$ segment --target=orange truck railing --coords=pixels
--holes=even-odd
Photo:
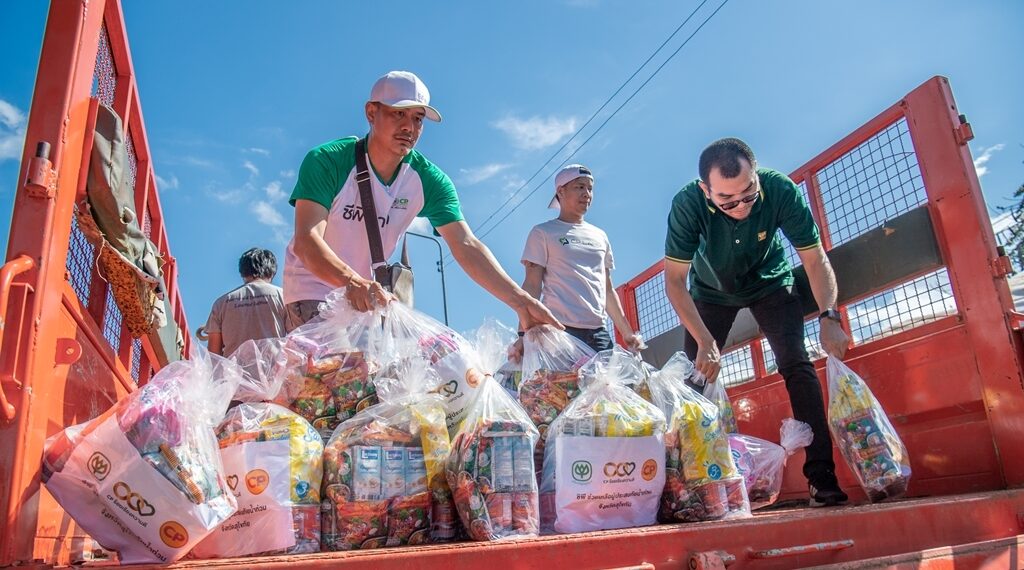
[[[967,143],[972,136],[968,122],[958,113],[947,78],[936,76],[789,175],[803,190],[820,229],[825,250],[835,251],[872,231],[895,232],[894,220],[917,209],[930,222],[941,262],[895,281],[880,279],[872,287],[851,298],[842,298],[843,267],[837,267],[844,324],[856,342],[845,360],[868,381],[910,450],[928,450],[914,465],[911,495],[945,494],[1024,485],[1024,397],[1019,333],[1014,331],[1012,298]],[[769,439],[777,438],[780,419],[790,415],[788,399],[768,343],[757,334],[727,348],[721,376],[729,387],[741,431]],[[663,261],[659,261],[617,289],[630,322],[653,345],[661,342],[666,350],[682,350],[682,328],[664,293]],[[824,359],[817,344],[818,322],[812,316],[805,324],[806,342],[824,383]],[[800,461],[790,461],[790,497],[806,494],[799,473]],[[847,489],[856,488],[851,473],[843,471],[841,479]],[[800,265],[796,252],[784,241],[791,264]]]
[[[83,199],[96,104],[109,104],[124,120],[137,208],[143,227],[164,257],[169,315],[180,332],[188,330],[160,204],[121,10],[118,2],[55,0],[50,7],[29,121],[5,264],[0,271],[0,445],[0,505],[4,529],[0,536],[0,566],[33,560],[64,564],[78,557],[89,542],[39,483],[40,458],[44,439],[62,428],[95,417],[122,396],[148,380],[156,369],[189,350],[187,332],[179,342],[161,342],[157,334],[137,339],[130,337],[108,286],[96,269],[96,249],[82,234],[74,217],[75,204]]]

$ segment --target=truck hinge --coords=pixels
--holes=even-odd
[[[1024,313],[1011,310],[1008,314],[1010,321],[1010,325],[1013,330],[1024,330]],[[1024,529],[1024,512],[1018,516],[1022,529]]]
[[[41,140],[37,145],[35,156],[31,159],[25,184],[25,190],[29,196],[36,198],[51,199],[56,196],[57,175],[49,158],[50,154],[50,143]]]
[[[997,278],[1002,278],[1013,273],[1013,268],[1011,260],[1006,254],[1005,247],[1003,246],[997,246],[997,254],[996,258],[992,260],[991,264],[993,275]]]
[[[974,139],[973,129],[967,120],[966,115],[962,114],[959,117],[960,124],[955,129],[954,133],[956,142],[961,146],[965,145],[970,141]]]

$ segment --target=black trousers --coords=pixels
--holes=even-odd
[[[803,469],[804,475],[813,482],[816,476],[824,471],[833,472],[835,467],[832,454],[832,442],[828,427],[821,386],[804,344],[804,323],[801,300],[787,287],[783,287],[748,305],[774,353],[779,371],[784,379],[795,419],[811,425],[814,435],[811,445],[805,449],[806,459]],[[702,320],[711,333],[719,347],[723,347],[740,307],[732,307],[694,301]],[[695,359],[697,351],[697,341],[686,331],[684,349],[691,361]]]
[[[594,350],[598,352],[605,350],[611,349],[614,345],[609,332],[604,326],[596,329],[586,329],[571,327],[566,327],[566,332],[580,340]]]

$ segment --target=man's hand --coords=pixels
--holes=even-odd
[[[642,336],[632,332],[630,332],[623,335],[623,341],[627,349],[635,353],[637,353],[646,348]]]
[[[697,371],[704,376],[708,383],[713,383],[716,381],[721,368],[720,360],[721,356],[716,342],[712,339],[709,343],[699,344],[695,365]]]
[[[515,306],[515,310],[518,315],[520,324],[524,331],[539,325],[547,324],[551,325],[560,330],[564,330],[564,326],[560,323],[545,306],[535,299],[524,292],[520,302]]]
[[[507,357],[511,362],[520,363],[522,360],[524,352],[523,338],[519,337],[516,341],[509,346],[507,350]]]
[[[358,277],[352,277],[345,287],[345,296],[356,310],[363,312],[370,311],[376,306],[384,306],[395,298],[383,288],[379,283]]]
[[[839,322],[829,318],[822,318],[819,339],[822,347],[827,353],[841,359],[844,357],[851,344],[851,340]]]

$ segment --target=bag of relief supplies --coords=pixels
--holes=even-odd
[[[703,396],[709,400],[718,407],[721,424],[724,430],[729,434],[738,433],[738,429],[733,408],[725,387],[721,380],[714,382],[707,382],[705,378],[705,383],[703,389]]]
[[[335,551],[421,544],[431,541],[433,513],[439,508],[439,499],[452,503],[444,472],[444,462],[451,451],[442,398],[435,391],[440,381],[427,362],[417,357],[390,364],[386,371],[401,378],[378,377],[377,388],[381,402],[363,410],[339,425],[326,447],[324,455],[324,492],[322,530],[322,549]],[[455,523],[454,508],[449,506],[451,525]],[[456,530],[453,525],[449,531],[453,538]]]
[[[248,340],[238,347],[231,357],[245,373],[234,398],[242,404],[231,409],[216,430],[226,480],[238,503],[238,511],[192,550],[199,558],[232,557],[255,555],[314,553],[320,551],[320,493],[322,473],[323,440],[311,424],[295,412],[271,402],[280,390],[283,378],[273,376],[273,370],[278,362],[295,356],[286,354],[285,339]]]
[[[468,335],[476,348],[482,366],[486,373],[491,375],[514,399],[518,399],[518,390],[522,377],[522,363],[521,359],[517,362],[509,359],[509,348],[519,339],[516,331],[491,317],[487,317],[479,328]],[[487,350],[490,354],[484,355],[483,350]]]
[[[618,347],[599,353],[581,369],[582,391],[562,412],[549,427],[541,485],[542,529],[568,533],[652,525],[656,523],[660,496],[665,486],[665,416],[658,408],[635,393],[633,387],[642,377],[641,367],[634,356]]]
[[[505,391],[491,374],[487,374],[454,438],[446,466],[446,474],[463,525],[472,540],[486,541],[539,535],[539,513],[538,494],[533,452],[540,434],[517,400]],[[485,371],[500,369],[507,356],[507,347],[516,335],[501,334],[500,324],[493,320],[487,322],[473,335],[478,356]]]
[[[283,386],[275,401],[296,412],[313,425],[325,440],[329,438],[338,424],[377,402],[373,377],[380,366],[367,355],[379,353],[381,313],[385,309],[379,308],[365,312],[355,311],[340,289],[329,293],[320,316],[290,332],[286,338],[284,357],[275,368],[274,375],[282,378]]]
[[[652,397],[668,419],[665,447],[667,457],[666,482],[658,518],[663,522],[691,522],[752,516],[743,478],[738,471],[716,406],[684,383],[693,373],[693,365],[683,352],[677,352],[650,381]]]
[[[827,361],[829,427],[836,444],[870,500],[874,502],[901,496],[905,493],[911,476],[911,468],[907,451],[883,409],[863,380],[836,357],[829,355]]]
[[[810,445],[814,435],[809,425],[791,418],[783,419],[779,445],[759,438],[742,434],[729,434],[729,445],[738,470],[744,479],[748,497],[753,510],[771,505],[777,500],[782,486],[785,465],[788,458],[799,449]]]
[[[565,332],[548,325],[540,325],[526,331],[523,338],[522,378],[519,388],[518,399],[541,434],[535,452],[535,463],[539,479],[544,460],[544,447],[549,426],[580,392],[579,369],[596,354],[589,346]]]
[[[450,434],[454,435],[484,377],[475,351],[470,343],[459,334],[430,317],[401,303],[390,303],[384,311],[383,349],[386,353],[408,357],[418,355],[424,358],[442,381],[438,389],[444,401],[446,424]]]
[[[242,373],[234,363],[193,345],[192,360],[172,362],[160,370],[146,385],[122,398],[114,407],[90,421],[67,428],[46,440],[43,451],[42,482],[77,524],[105,548],[117,552],[121,564],[148,563],[170,564],[180,559],[235,512],[238,504],[224,476],[214,429],[222,420]]]

